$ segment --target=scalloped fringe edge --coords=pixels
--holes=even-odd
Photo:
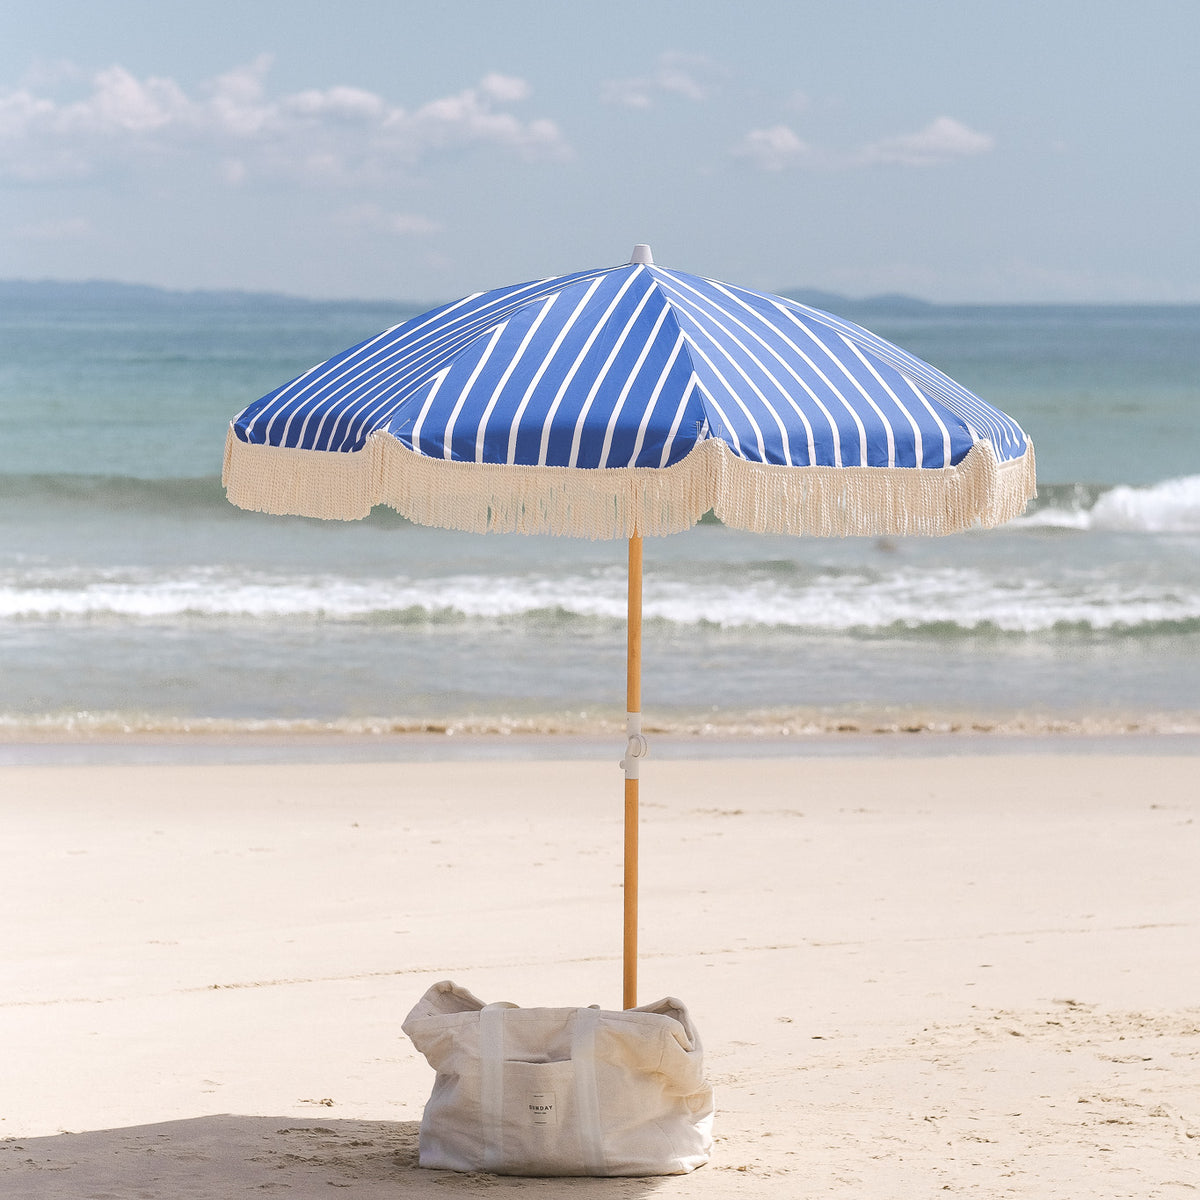
[[[1020,515],[1037,490],[1032,442],[1021,458],[998,464],[990,443],[979,441],[958,466],[949,468],[793,467],[751,463],[736,457],[720,439],[707,439],[670,468],[581,469],[469,463],[433,459],[414,453],[387,434],[375,434],[361,452],[341,453],[264,446],[240,441],[229,428],[222,477],[230,501],[242,508],[271,513],[348,520],[364,518],[376,504],[386,504],[418,524],[475,532],[515,532],[601,539],[666,535],[688,529],[710,510],[725,524],[755,532],[818,536],[941,535],[980,525],[993,527]]]

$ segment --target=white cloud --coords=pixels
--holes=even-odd
[[[665,52],[659,56],[653,71],[646,76],[606,81],[602,88],[602,98],[605,102],[633,108],[648,109],[663,95],[675,95],[694,102],[702,101],[710,96],[723,73],[711,60],[703,56],[672,52]]]
[[[255,176],[281,176],[313,183],[389,179],[444,152],[492,146],[523,159],[563,160],[571,151],[556,123],[543,117],[525,121],[510,108],[530,96],[526,81],[495,73],[454,95],[433,99],[410,112],[365,89],[347,85],[307,89],[273,98],[266,87],[272,56],[262,55],[217,77],[192,97],[170,78],[138,78],[123,67],[113,66],[92,74],[83,99],[57,100],[49,77],[0,94],[0,175],[27,182],[79,179],[136,159],[139,155],[202,150],[217,153],[213,172],[233,185]]]
[[[735,155],[746,159],[762,169],[772,171],[779,171],[806,159],[812,150],[789,126],[778,124],[768,128],[749,131],[733,151]]]
[[[569,148],[554,122],[544,119],[522,122],[510,112],[497,110],[494,105],[499,95],[514,97],[525,87],[523,81],[490,74],[478,87],[468,88],[455,95],[428,102],[410,114],[398,109],[392,110],[382,125],[381,133],[387,145],[409,161],[416,161],[427,153],[474,144],[489,144],[513,151],[523,158],[561,160],[569,156]]]
[[[13,138],[20,137],[26,129],[54,114],[54,105],[49,101],[39,99],[26,90],[18,90],[0,96],[0,138]]]
[[[517,102],[528,98],[531,90],[527,82],[519,78],[506,76],[498,73],[492,73],[484,77],[479,86],[481,91],[495,100],[501,102]]]
[[[292,95],[285,100],[284,106],[289,113],[316,121],[327,119],[367,125],[376,123],[387,114],[387,107],[381,97],[365,90],[344,86],[337,86],[323,91],[311,89]]]
[[[444,227],[439,223],[419,214],[390,213],[385,216],[385,229],[400,236],[423,235],[430,234],[442,231]]]
[[[941,116],[917,132],[884,139],[868,145],[859,154],[858,161],[864,163],[881,163],[908,166],[926,166],[987,152],[994,148],[994,137],[975,131],[953,118]]]
[[[18,238],[32,241],[49,242],[74,241],[91,236],[93,229],[91,222],[87,218],[79,217],[51,218],[30,223],[20,227],[16,231]]]
[[[338,218],[342,224],[375,232],[405,237],[412,236],[424,236],[440,232],[445,228],[440,223],[422,215],[387,211],[375,204],[367,203],[353,206],[343,211]]]
[[[800,138],[789,125],[781,123],[750,131],[732,150],[733,154],[763,170],[779,171],[802,164],[808,167],[828,170],[851,169],[878,164],[918,167],[933,165],[988,152],[994,148],[994,139],[989,135],[975,131],[953,118],[941,116],[916,132],[878,140],[857,151],[842,153],[814,145]]]
[[[272,120],[274,109],[265,99],[266,88],[265,81],[273,61],[273,55],[261,54],[248,64],[241,65],[220,76],[206,87],[210,99],[196,106],[200,125],[216,133],[224,133],[238,137],[250,137],[262,131]]]
[[[58,113],[54,123],[61,131],[78,130],[85,133],[142,133],[162,129],[189,116],[190,104],[183,92],[171,79],[152,77],[140,81],[122,67],[115,66],[96,73],[93,94],[87,100],[68,105]]]

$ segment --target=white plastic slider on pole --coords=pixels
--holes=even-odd
[[[626,779],[638,780],[640,760],[648,755],[648,742],[641,732],[641,712],[630,712],[626,714],[627,726],[627,744],[624,757],[619,764],[625,772]]]

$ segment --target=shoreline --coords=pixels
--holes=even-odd
[[[111,732],[77,735],[40,732],[39,737],[0,734],[0,767],[75,765],[285,765],[291,763],[367,763],[509,761],[537,762],[605,760],[618,757],[624,748],[617,730],[594,734],[506,732],[468,733],[419,731],[384,734],[333,732]],[[1052,728],[1039,731],[917,728],[749,736],[725,733],[706,736],[648,731],[651,756],[666,761],[737,759],[983,757],[1078,755],[1083,754],[1200,756],[1200,730]]]

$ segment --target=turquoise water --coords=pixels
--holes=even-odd
[[[416,527],[383,510],[353,525],[246,514],[226,503],[218,481],[226,424],[239,407],[319,360],[410,315],[411,307],[103,288],[0,285],[0,726],[16,737],[30,731],[209,728],[513,728],[541,732],[616,728],[624,710],[624,545],[537,538],[469,536]],[[840,310],[931,362],[1020,420],[1037,447],[1040,496],[1025,517],[1002,529],[939,539],[829,541],[756,537],[710,524],[646,545],[644,711],[665,729],[739,732],[913,726],[1200,729],[1200,308],[932,308],[906,312]]]

